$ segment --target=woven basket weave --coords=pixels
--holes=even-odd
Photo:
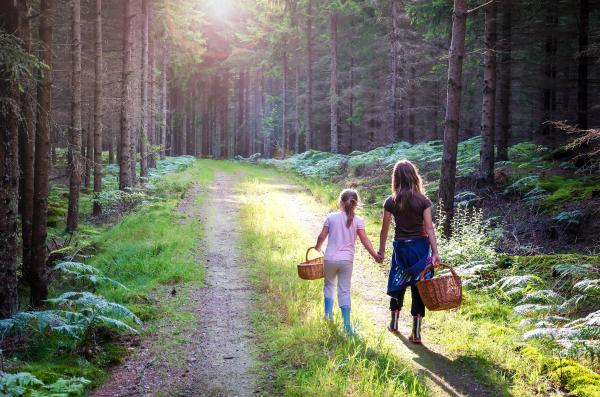
[[[324,277],[324,265],[323,256],[318,257],[313,259],[308,260],[308,255],[311,250],[316,250],[313,246],[307,250],[305,257],[305,261],[297,265],[298,273],[299,277],[306,280],[312,280],[319,279]]]
[[[416,283],[420,295],[424,303],[428,310],[433,311],[447,310],[460,306],[462,299],[462,281],[451,266],[440,264],[441,266],[449,269],[451,274],[430,279],[420,281]],[[426,267],[422,272],[418,278],[422,278],[434,265],[433,264]]]

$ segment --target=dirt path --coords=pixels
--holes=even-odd
[[[203,196],[202,205],[197,204],[202,191],[196,184],[181,202],[177,210],[186,216],[183,222],[200,222],[204,224],[205,238],[201,240],[197,255],[198,261],[203,260],[206,264],[205,285],[193,285],[169,286],[155,292],[153,298],[161,305],[170,305],[170,311],[175,314],[159,322],[152,336],[140,339],[136,352],[126,362],[111,371],[108,381],[93,392],[91,396],[100,397],[127,396],[249,396],[259,392],[253,370],[255,365],[254,334],[250,323],[251,293],[242,261],[237,247],[239,231],[234,220],[239,210],[239,202],[233,189],[236,175],[216,173],[214,181]]]
[[[385,287],[387,283],[386,273],[372,261],[366,260],[367,252],[358,255],[355,261],[352,281],[353,301],[365,309],[370,315],[371,320],[377,327],[381,327],[384,337],[391,341],[395,347],[398,354],[412,365],[414,370],[421,375],[432,396],[498,396],[498,392],[478,383],[473,377],[468,370],[446,355],[441,347],[427,342],[427,332],[435,332],[427,328],[427,317],[424,321],[423,335],[425,340],[423,345],[414,345],[405,337],[410,334],[411,320],[408,312],[403,308],[400,329],[401,336],[396,336],[384,330],[389,321],[389,299],[385,293]],[[315,200],[305,188],[295,185],[290,185],[289,181],[277,180],[278,189],[289,194],[289,211],[296,211],[293,216],[307,226],[307,233],[311,233],[316,238],[328,209],[321,205],[315,204]],[[410,294],[407,294],[407,304],[410,305]],[[429,312],[427,315],[436,315]],[[285,184],[285,188],[280,187]]]

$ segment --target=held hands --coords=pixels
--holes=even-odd
[[[385,257],[384,253],[378,252],[377,252],[373,255],[372,253],[373,258],[377,263],[381,263],[383,262]]]

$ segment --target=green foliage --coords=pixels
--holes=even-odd
[[[96,268],[92,266],[77,262],[61,262],[54,267],[53,271],[62,273],[75,279],[75,280],[89,282],[92,286],[101,285],[108,285],[125,289],[126,290],[128,289],[124,285],[113,279],[105,276]]]
[[[53,383],[47,385],[42,381],[29,372],[21,372],[13,374],[0,372],[0,395],[10,397],[60,397],[83,396],[85,393],[90,381],[82,377],[60,378]]]
[[[0,31],[0,78],[5,80],[16,81],[19,85],[19,91],[24,92],[24,82],[28,81],[34,81],[36,70],[43,70],[48,67],[31,53],[25,50],[19,38],[11,34]],[[5,101],[8,99],[0,95],[0,111],[5,112]]]

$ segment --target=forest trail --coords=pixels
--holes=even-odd
[[[241,175],[216,171],[214,180],[199,204],[200,187],[195,185],[179,206],[179,212],[188,216],[187,221],[202,221],[207,235],[201,240],[199,253],[206,264],[205,286],[191,286],[184,299],[177,303],[177,311],[193,315],[193,323],[182,331],[168,321],[158,325],[158,335],[142,339],[141,349],[124,364],[114,369],[108,381],[93,393],[95,397],[165,395],[198,396],[248,396],[260,392],[253,371],[256,354],[253,329],[250,322],[252,307],[252,291],[243,265],[248,265],[237,248],[240,235],[238,215],[241,203],[235,186]],[[353,280],[353,304],[361,306],[369,314],[371,322],[381,329],[383,337],[391,341],[397,355],[407,361],[421,377],[432,396],[484,396],[497,394],[486,386],[479,384],[465,368],[446,355],[440,347],[427,343],[427,333],[436,331],[428,329],[426,318],[424,324],[425,344],[420,346],[411,344],[406,337],[410,332],[410,316],[403,310],[401,325],[401,336],[395,336],[385,330],[388,319],[388,300],[385,294],[386,274],[360,250],[355,261]],[[292,215],[306,226],[306,234],[316,238],[328,208],[316,202],[305,188],[282,177],[276,177],[263,182],[274,191],[284,192]],[[360,323],[356,329],[360,336]],[[410,293],[406,298],[410,305]]]
[[[383,330],[383,337],[392,341],[397,354],[411,365],[414,371],[420,375],[432,396],[473,397],[499,395],[491,386],[480,384],[466,368],[444,353],[441,347],[427,342],[427,334],[435,331],[428,328],[426,317],[423,326],[424,345],[413,345],[407,338],[411,330],[412,318],[404,307],[401,313],[400,336],[395,336],[385,330],[389,319],[389,299],[385,293],[387,282],[387,276],[383,270],[371,260],[365,260],[368,256],[362,247],[357,249],[357,255],[355,260],[352,281],[353,304],[358,304],[368,312],[372,322]],[[306,226],[306,232],[315,237],[315,242],[328,209],[320,203],[315,203],[313,197],[302,187],[282,178],[271,182],[276,185],[276,190],[288,194],[289,210],[293,212],[293,216]],[[407,293],[405,305],[410,309],[410,293]],[[339,316],[339,312],[336,308],[333,316]],[[386,258],[384,264],[385,268],[390,258]],[[360,328],[356,329],[360,336]],[[426,315],[433,315],[430,311]],[[379,227],[378,224],[370,227]]]
[[[200,239],[197,257],[206,264],[205,285],[171,286],[155,293],[153,297],[163,305],[175,306],[176,317],[187,318],[178,325],[178,320],[164,319],[157,326],[157,332],[148,338],[143,338],[139,349],[126,363],[113,369],[107,382],[93,392],[92,396],[98,397],[167,395],[172,396],[249,396],[256,393],[256,378],[253,372],[255,352],[252,340],[254,336],[250,321],[251,305],[251,292],[237,247],[239,236],[238,224],[235,220],[240,204],[235,196],[234,187],[237,175],[216,172],[214,180],[205,195],[200,186],[194,185],[178,207],[178,211],[187,217],[181,221],[200,222],[204,224],[205,238]]]

